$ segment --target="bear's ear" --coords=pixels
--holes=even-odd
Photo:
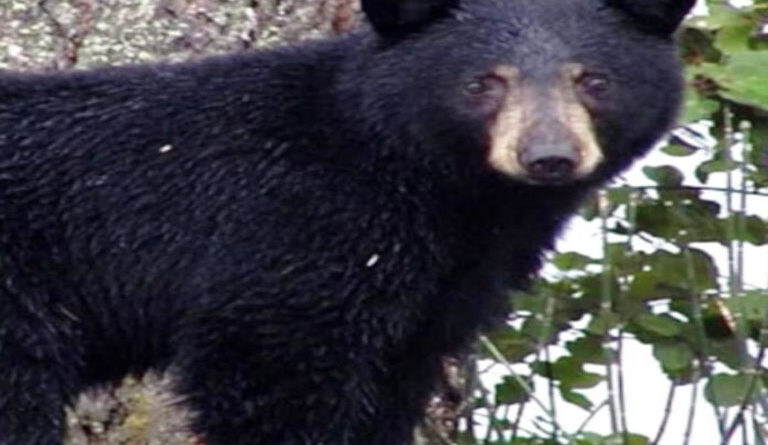
[[[630,15],[637,23],[642,28],[652,32],[663,34],[672,34],[676,29],[696,2],[696,0],[607,0],[607,5],[620,9]]]
[[[362,0],[362,9],[370,22],[378,33],[385,35],[392,35],[413,30],[425,25],[434,20],[447,15],[450,9],[458,4],[458,0]]]

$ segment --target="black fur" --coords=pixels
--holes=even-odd
[[[363,10],[377,31],[382,34],[400,34],[404,31],[412,31],[448,13],[450,9],[458,4],[458,0],[361,0]]]
[[[635,25],[637,17],[597,0],[465,0],[450,10],[440,1],[425,9],[407,9],[414,1],[370,0],[365,9],[387,38],[368,31],[337,40],[181,64],[113,68],[57,74],[0,74],[0,445],[60,445],[64,405],[87,387],[151,369],[171,369],[179,374],[179,391],[197,414],[192,427],[212,445],[400,445],[407,444],[437,374],[439,358],[469,344],[479,330],[504,316],[506,289],[524,286],[565,220],[586,193],[641,156],[672,122],[680,94],[679,68],[671,38]],[[562,62],[577,61],[612,78],[612,88],[593,114],[606,159],[592,177],[564,187],[528,185],[505,177],[488,167],[486,123],[467,111],[461,88],[471,78],[499,64],[515,64],[527,80],[546,82]],[[689,5],[685,0],[642,2]]]

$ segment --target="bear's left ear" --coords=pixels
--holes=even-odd
[[[671,34],[674,32],[696,2],[696,0],[606,0],[608,5],[622,10],[634,18],[639,26],[652,32],[663,34]]]
[[[380,34],[397,36],[397,33],[410,31],[425,25],[430,22],[446,15],[450,9],[458,4],[458,0],[362,0],[362,9],[375,30]]]

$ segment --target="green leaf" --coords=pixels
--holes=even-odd
[[[749,355],[745,341],[737,337],[722,339],[708,339],[708,352],[719,361],[735,371],[744,369],[754,362],[754,358]]]
[[[548,289],[542,289],[542,285],[539,285],[529,292],[525,292],[517,291],[512,294],[511,299],[514,310],[519,311],[525,311],[534,314],[542,313],[545,309],[547,302],[547,293],[551,291]]]
[[[742,8],[736,8],[725,2],[720,3],[714,3],[710,5],[709,16],[705,19],[709,27],[716,29],[716,33],[714,43],[717,48],[727,53],[749,49],[749,41],[756,24],[750,17],[746,10]]]
[[[763,245],[768,244],[768,222],[762,218],[754,215],[745,217],[745,233],[737,233],[737,239],[742,239],[756,245]]]
[[[741,212],[734,212],[721,220],[722,227],[725,234],[729,227],[736,228],[736,233],[733,233],[731,239],[745,241],[757,245],[765,245],[768,241],[768,222],[757,216],[753,215],[746,216]],[[739,230],[742,228],[741,223],[743,223],[743,230]]]
[[[647,232],[652,235],[667,239],[671,239],[689,242],[726,242],[722,226],[718,220],[720,205],[714,201],[701,199],[698,195],[689,193],[674,191],[665,191],[663,199],[657,200],[644,200],[636,207],[636,230]]]
[[[626,204],[629,203],[633,190],[627,187],[616,187],[610,188],[605,192],[610,203],[616,205]]]
[[[641,435],[635,434],[630,433],[626,435],[626,439],[624,434],[620,433],[617,433],[612,435],[605,438],[601,445],[650,445],[650,440],[646,437]]]
[[[593,404],[587,397],[582,394],[561,386],[560,391],[561,395],[565,401],[580,407],[587,411],[592,410]]]
[[[521,332],[509,326],[504,326],[492,331],[488,338],[507,360],[511,362],[520,362],[528,356],[536,351],[536,339],[532,339],[528,337]],[[484,358],[494,359],[493,358],[484,354]]]
[[[673,143],[669,144],[660,149],[664,153],[671,156],[680,157],[684,157],[689,156],[697,152],[696,150],[689,148],[685,146]],[[706,117],[697,117],[692,119],[685,119],[686,122],[690,122],[696,120],[703,119]],[[717,102],[711,101],[711,102],[715,103]],[[688,105],[685,106],[688,107]]]
[[[606,364],[612,362],[612,355],[611,350],[605,348],[600,337],[592,335],[588,335],[566,343],[566,347],[571,353],[574,356],[586,363],[599,364]]]
[[[617,328],[621,323],[621,319],[618,314],[607,312],[602,312],[591,319],[586,329],[588,333],[596,335],[605,335],[612,329]]]
[[[531,369],[537,374],[560,382],[561,388],[571,389],[576,388],[590,388],[595,386],[604,380],[603,376],[598,374],[587,372],[583,370],[583,363],[575,357],[569,356],[559,358],[555,363],[542,361],[538,361],[531,363]]]
[[[722,58],[722,54],[714,45],[713,31],[707,29],[703,29],[692,26],[685,26],[679,34],[680,46],[683,59],[690,65],[697,66],[704,62],[717,62]]]
[[[578,358],[565,356],[558,359],[552,366],[553,375],[556,380],[560,381],[562,387],[570,389],[573,388],[591,388],[603,381],[603,376],[598,374],[588,372],[583,370],[583,363]]]
[[[763,188],[768,187],[768,169],[764,170],[759,170],[751,171],[747,173],[747,179],[753,183],[754,183],[756,188]]]
[[[663,166],[653,167],[643,167],[644,174],[650,179],[660,185],[667,186],[681,186],[683,179],[683,175],[677,168],[667,165]]]
[[[715,2],[708,2],[709,14],[704,20],[708,28],[713,29],[721,29],[725,27],[741,25],[745,23],[745,16],[743,11],[723,1],[717,1]]]
[[[748,291],[739,296],[729,298],[722,300],[727,312],[735,323],[737,332],[741,334],[740,339],[749,336],[757,341],[761,335],[761,331],[764,327],[765,314],[768,313],[768,291],[762,290]]]
[[[739,166],[736,162],[722,158],[722,155],[713,159],[700,164],[695,170],[695,174],[700,181],[704,183],[708,180],[710,174],[725,172],[736,170]]]
[[[698,121],[704,119],[711,119],[712,115],[719,110],[720,104],[715,100],[706,97],[699,92],[689,83],[686,87],[684,99],[682,122],[687,123]],[[693,153],[690,149],[685,149],[683,156]],[[676,154],[668,153],[665,149],[665,153],[674,155]]]
[[[697,74],[701,74],[715,81],[719,87],[718,95],[739,103],[764,109],[768,109],[768,82],[766,82],[766,68],[768,64],[768,51],[741,51],[730,53],[724,64],[704,63],[693,71]]]
[[[723,300],[724,304],[730,309],[737,321],[744,320],[756,322],[760,322],[764,319],[766,311],[768,311],[768,291],[758,291],[747,291],[741,296],[728,298]]]
[[[601,435],[589,432],[583,432],[575,438],[576,445],[602,445],[603,441],[603,436]]]
[[[753,376],[742,374],[733,375],[720,373],[712,376],[707,383],[704,390],[705,397],[709,402],[718,406],[729,407],[738,406],[745,402],[750,403],[756,401],[762,390],[762,382],[758,379],[754,379]]]
[[[750,23],[744,23],[725,27],[717,31],[715,41],[715,46],[724,52],[731,53],[737,51],[749,50],[749,44],[751,35],[755,27]]]
[[[629,296],[636,300],[647,301],[671,298],[671,299],[688,298],[693,292],[698,293],[718,288],[718,272],[714,262],[709,254],[701,250],[689,248],[690,256],[680,253],[674,253],[659,250],[649,255],[641,255],[644,259],[647,268],[637,273],[629,288]],[[690,277],[688,269],[693,270]]]
[[[667,315],[657,315],[646,313],[637,315],[632,321],[644,329],[660,336],[665,337],[672,337],[680,335],[682,323]]]
[[[565,271],[570,270],[583,270],[588,265],[595,263],[596,260],[582,254],[575,252],[558,253],[551,262],[559,269]]]
[[[546,342],[553,340],[556,333],[556,331],[552,324],[544,321],[536,317],[528,317],[523,323],[521,332],[530,339],[542,339]]]
[[[519,380],[511,376],[505,376],[501,382],[495,386],[495,396],[497,404],[504,404],[508,405],[521,403],[530,399],[530,395],[519,381]],[[533,381],[527,378],[527,383],[533,388]]]
[[[665,372],[674,372],[683,371],[691,368],[694,358],[693,352],[684,342],[666,342],[662,343],[654,344],[653,349],[654,357],[658,360]]]
[[[613,242],[605,246],[604,251],[604,255],[608,260],[609,266],[615,275],[622,276],[627,276],[639,272],[645,266],[639,256],[628,254],[632,251],[632,247],[626,242]],[[614,292],[610,295],[616,295]],[[614,229],[614,233],[618,232]]]
[[[745,122],[749,124],[748,135],[749,140],[752,146],[748,154],[747,158],[751,168],[749,170],[747,174],[750,181],[754,182],[755,186],[759,188],[763,188],[768,187],[768,153],[765,149],[768,145],[768,120],[764,111],[744,107],[746,108],[736,109],[736,121],[741,123]]]

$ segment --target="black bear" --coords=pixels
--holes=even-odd
[[[83,389],[155,368],[176,373],[179,393],[194,413],[192,428],[210,445],[407,445],[439,369],[440,357],[466,346],[481,329],[503,318],[508,289],[524,287],[560,228],[585,195],[641,156],[671,126],[680,100],[682,79],[672,34],[694,0],[362,0],[370,27],[339,39],[180,64],[139,66],[53,74],[0,73],[0,444],[5,445],[56,445],[63,439],[63,408]]]

